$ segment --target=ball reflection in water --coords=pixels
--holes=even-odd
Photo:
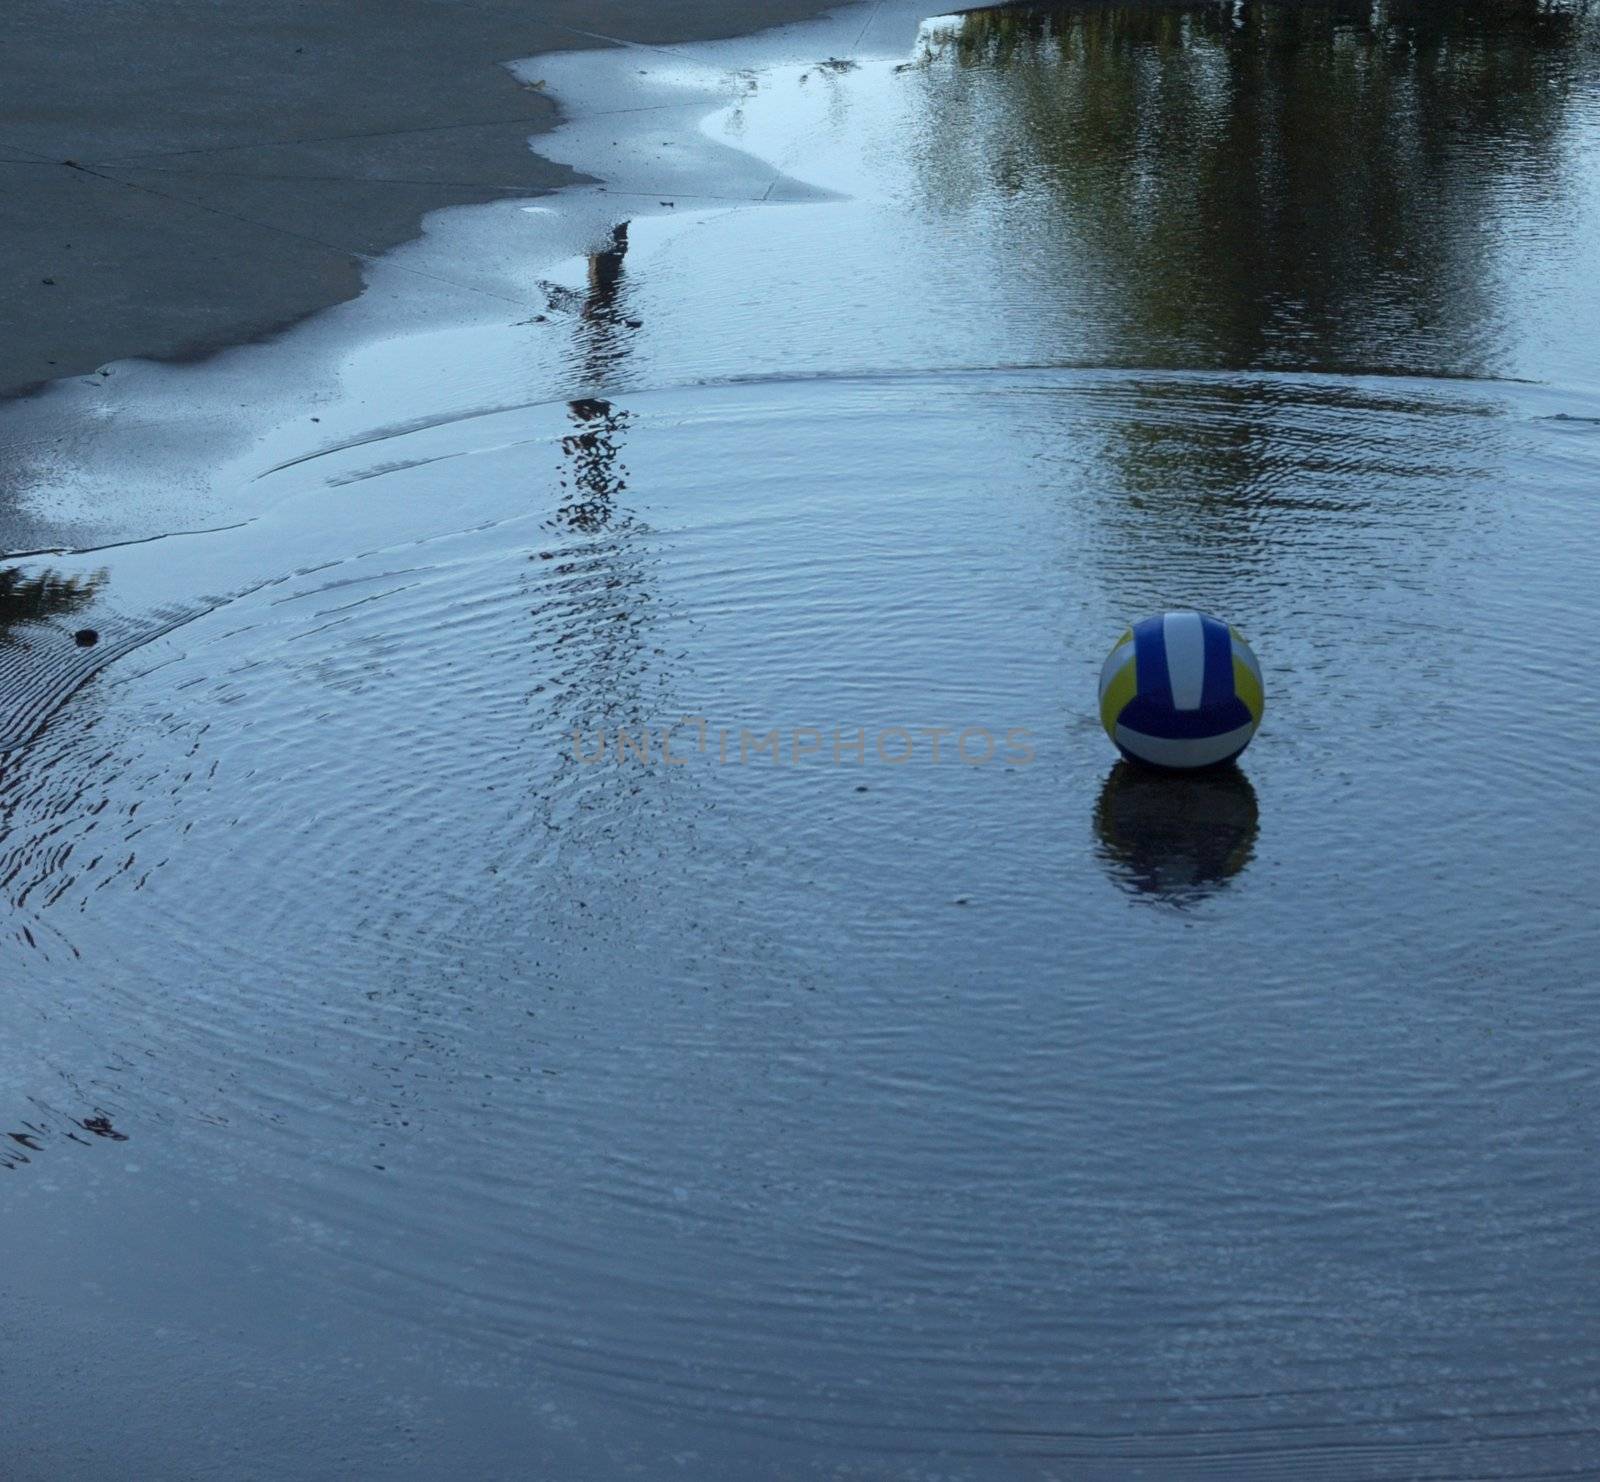
[[[1156,770],[1122,760],[1111,770],[1101,791],[1093,818],[1100,854],[1114,883],[1133,894],[1181,907],[1194,904],[1221,889],[1250,862],[1258,833],[1259,811],[1256,795],[1247,777],[1235,765],[1186,774]]]

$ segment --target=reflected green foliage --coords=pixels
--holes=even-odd
[[[1479,412],[1476,388],[1326,380],[1328,373],[1472,379],[1522,373],[1514,360],[1538,272],[1509,273],[1530,208],[1539,211],[1543,250],[1561,252],[1564,224],[1579,222],[1572,140],[1600,76],[1595,17],[1584,7],[1537,0],[1468,0],[1464,3],[1309,3],[1006,7],[927,22],[916,69],[925,134],[916,160],[928,209],[982,224],[983,270],[1005,275],[1008,301],[1028,308],[1015,333],[1037,360],[1160,371],[1119,385],[1095,456],[1130,558],[1170,562],[1179,538],[1196,569],[1237,569],[1285,534],[1283,516],[1310,517],[1324,504],[1423,496],[1441,487],[1411,455],[1405,429],[1416,414]],[[1450,451],[1458,484],[1479,477],[1479,447],[1468,437]],[[1359,482],[1336,478],[1338,464],[1357,444],[1372,476]]]
[[[1306,365],[1483,373],[1496,345],[1486,248],[1505,227],[1502,186],[1509,174],[1544,176],[1557,194],[1561,124],[1576,80],[1588,62],[1586,12],[1528,0],[1489,3],[1140,6],[1107,9],[1017,8],[977,12],[926,27],[921,62],[928,76],[930,194],[951,208],[980,195],[1025,195],[1050,236],[1013,241],[1020,255],[1055,257],[1112,303],[1112,334],[1131,363],[1225,367]]]
[[[48,568],[32,570],[17,566],[0,569],[0,645],[13,640],[13,629],[19,626],[77,613],[89,606],[108,578],[104,569],[85,576],[64,576]]]

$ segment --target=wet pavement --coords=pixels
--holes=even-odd
[[[1600,57],[1592,18],[1543,6],[1100,9],[931,20],[889,3],[743,43],[524,63],[570,113],[542,150],[605,181],[543,204],[471,207],[378,270],[368,296],[283,340],[187,368],[128,363],[5,409],[7,566],[0,578],[0,886],[7,899],[0,1188],[14,1475],[994,1478],[1584,1475],[1597,1454],[1596,1073],[1584,1016],[1594,981],[1595,484],[1600,468]],[[1239,770],[1174,781],[1118,764],[1093,712],[1099,661],[1130,618],[1193,603],[1235,622],[1265,665],[1268,716]]]
[[[606,43],[661,44],[728,35],[798,19],[821,7],[811,0],[479,0],[443,6],[431,0],[387,0],[379,23],[365,0],[256,0],[247,7],[190,6],[177,13],[169,0],[33,0],[6,12],[0,70],[0,274],[9,287],[0,308],[0,398],[69,375],[90,374],[126,356],[193,358],[277,332],[310,314],[359,294],[376,258],[416,236],[426,215],[463,202],[524,198],[570,182],[570,173],[539,157],[537,135],[556,120],[551,98],[507,73],[507,59]]]

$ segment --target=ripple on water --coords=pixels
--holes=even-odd
[[[1491,1322],[1507,1355],[1537,1344],[1535,1324],[1491,1303],[1505,1241],[1571,1297],[1551,1200],[1589,1199],[1566,1166],[1505,1188],[1482,1140],[1509,1115],[1546,1124],[1585,1092],[1581,1052],[1550,1028],[1575,1007],[1574,922],[1537,882],[1586,858],[1574,767],[1593,696],[1549,664],[1532,691],[1502,685],[1530,620],[1560,621],[1585,544],[1547,540],[1579,490],[1515,497],[1548,436],[1503,386],[1035,371],[773,384],[633,395],[601,417],[543,407],[408,433],[354,496],[341,481],[369,450],[334,456],[315,501],[346,554],[297,554],[293,498],[276,526],[57,561],[57,582],[94,567],[92,603],[25,641],[55,644],[88,613],[118,643],[110,611],[210,610],[124,654],[7,761],[0,875],[28,947],[8,1012],[35,1020],[33,1087],[72,1067],[75,1097],[269,1192],[281,1246],[331,1302],[360,1304],[649,1409],[759,1434],[1122,1464],[1141,1454],[1266,1470],[1336,1425],[1343,1445],[1383,1449],[1390,1424],[1481,1403],[1505,1377],[1440,1369],[1436,1346]],[[1190,832],[1122,776],[1086,711],[1107,635],[1181,592],[1244,622],[1272,673],[1268,730]],[[1027,764],[862,760],[717,761],[718,731],[1026,728]],[[580,763],[570,737],[672,725],[686,761]],[[1493,1186],[1493,1213],[1422,1248],[1379,1207],[1429,1220]],[[1231,1335],[1242,1294],[1283,1385],[1275,1397]],[[42,1159],[65,1114],[38,1114],[18,1150]],[[1393,1274],[1350,1302],[1350,1255]],[[1496,777],[1495,794],[1452,806],[1458,778]],[[1507,745],[1554,751],[1551,766],[1506,768]],[[1062,1393],[1097,1425],[1060,1434]],[[1265,1428],[1245,1452],[1233,1427],[1248,1412]],[[1370,1373],[1371,1402],[1329,1374]]]
[[[496,1379],[484,1475],[506,1468],[506,1414],[582,1418],[583,1475],[613,1477],[611,1443],[712,1476],[1500,1475],[1581,1471],[1594,1454],[1595,1077],[1588,1042],[1596,666],[1591,655],[1596,321],[1592,19],[1560,5],[1030,10],[909,23],[893,58],[861,46],[895,4],[749,55],[613,52],[537,62],[570,123],[541,144],[609,183],[562,199],[564,263],[540,263],[525,213],[486,207],[503,236],[432,220],[425,246],[517,303],[504,322],[373,337],[342,360],[306,426],[302,348],[52,394],[5,424],[26,514],[161,521],[199,487],[192,523],[243,527],[11,563],[0,588],[0,890],[8,904],[0,1079],[15,1098],[0,1143],[19,1200],[78,1176],[40,1291],[130,1243],[115,1332],[248,1333],[278,1382],[286,1327],[349,1395],[360,1333],[416,1363],[431,1404]],[[1115,762],[1092,711],[1099,661],[1129,617],[1195,603],[1238,622],[1268,669],[1268,717],[1240,772],[1159,789]],[[233,427],[262,362],[292,376],[293,421],[217,472],[196,448]],[[124,1136],[155,1192],[108,1182]],[[813,203],[730,212],[715,188]],[[963,730],[1000,737],[994,761],[962,761]],[[686,188],[647,216],[662,167]],[[875,741],[919,730],[904,766]],[[738,752],[776,728],[786,755]]]

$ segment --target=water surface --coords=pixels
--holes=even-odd
[[[746,44],[530,61],[573,116],[549,147],[606,180],[557,203],[585,250],[539,259],[541,218],[491,208],[496,271],[528,297],[498,317],[373,338],[320,373],[290,421],[237,409],[241,385],[280,406],[310,340],[180,374],[139,367],[9,412],[11,529],[48,532],[0,579],[0,888],[6,893],[4,1370],[24,1413],[7,1462],[13,1475],[522,1475],[926,1478],[1581,1475],[1597,1455],[1596,1076],[1586,1025],[1594,978],[1595,488],[1600,466],[1600,52],[1582,11],[1516,4],[995,12],[926,22],[891,3]],[[1174,782],[1118,764],[1093,715],[1098,663],[1127,620],[1179,603],[1218,611],[1248,633],[1268,673],[1268,718],[1238,771]]]

